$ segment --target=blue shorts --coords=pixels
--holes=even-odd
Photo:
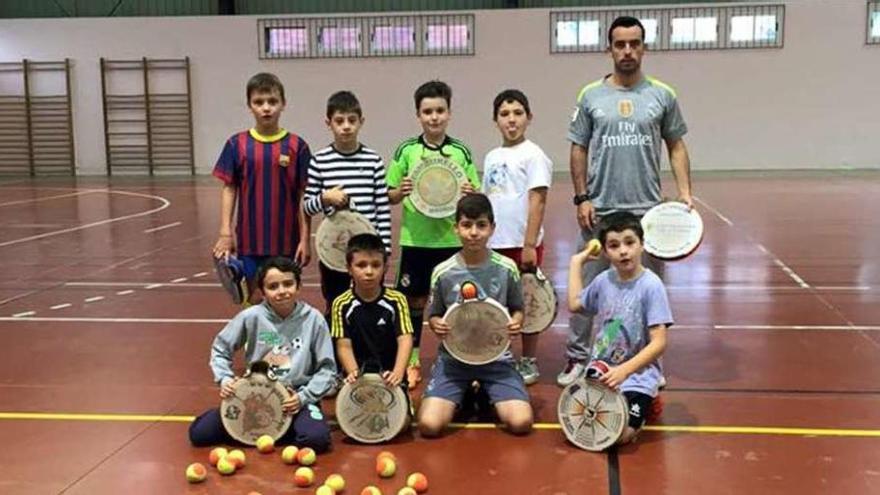
[[[242,262],[244,275],[247,281],[253,286],[256,284],[256,276],[260,266],[268,259],[273,256],[257,255],[259,256],[240,256],[239,259]]]
[[[465,392],[471,385],[475,381],[479,382],[482,389],[486,391],[490,401],[493,405],[499,402],[510,400],[520,400],[528,402],[529,397],[522,377],[515,367],[513,360],[502,360],[480,365],[471,365],[463,363],[449,356],[442,350],[438,353],[438,357],[432,367],[431,378],[426,388],[424,396],[446,399],[460,406]]]

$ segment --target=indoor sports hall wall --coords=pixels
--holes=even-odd
[[[549,54],[549,9],[476,11],[476,55],[458,57],[259,60],[256,16],[41,19],[0,20],[0,61],[73,59],[72,84],[75,145],[79,174],[105,173],[99,58],[120,59],[190,57],[192,65],[193,119],[197,171],[208,173],[224,141],[233,131],[253,124],[245,106],[244,85],[249,75],[262,70],[276,72],[286,85],[289,105],[282,122],[317,147],[330,141],[322,120],[326,96],[338,89],[352,89],[361,99],[367,118],[362,140],[388,157],[401,139],[419,132],[411,96],[416,85],[436,77],[451,83],[454,93],[451,134],[470,143],[478,160],[499,141],[491,120],[491,100],[500,89],[517,86],[529,95],[536,116],[529,135],[554,159],[557,171],[567,170],[566,129],[577,92],[585,84],[609,72],[611,63],[607,54]],[[676,87],[690,130],[687,139],[695,169],[880,168],[880,45],[865,45],[865,0],[801,0],[785,2],[784,48],[656,52],[645,55],[644,71]]]

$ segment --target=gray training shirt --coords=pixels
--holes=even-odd
[[[656,79],[647,76],[630,89],[611,85],[607,77],[584,86],[579,94],[568,132],[568,140],[589,149],[587,193],[599,216],[618,211],[628,211],[640,216],[661,201],[660,167],[662,140],[678,139],[686,134],[687,128],[680,110],[674,89]]]

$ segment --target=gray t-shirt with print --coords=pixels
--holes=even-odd
[[[514,261],[490,249],[488,259],[478,266],[467,266],[460,252],[435,267],[431,279],[431,299],[428,316],[444,316],[448,308],[460,301],[461,284],[468,281],[475,283],[480,298],[491,297],[507,309],[509,313],[522,310],[524,305],[519,271]],[[513,358],[509,350],[498,358],[505,361]],[[446,353],[445,349],[441,344],[440,349],[441,354]]]
[[[599,216],[618,211],[628,211],[640,216],[662,200],[660,173],[662,140],[674,140],[686,135],[687,129],[673,89],[655,78],[646,77],[630,88],[611,85],[607,76],[586,86],[580,91],[568,131],[568,140],[589,149],[587,193]]]

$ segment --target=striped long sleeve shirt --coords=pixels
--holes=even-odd
[[[391,253],[391,216],[385,177],[385,168],[382,158],[373,150],[362,145],[352,154],[344,154],[338,151],[331,145],[314,153],[308,168],[308,180],[305,192],[304,210],[310,217],[320,213],[328,214],[333,211],[333,207],[324,205],[321,198],[322,192],[340,186],[349,198],[351,209],[361,214],[370,221],[383,241],[387,251]]]

